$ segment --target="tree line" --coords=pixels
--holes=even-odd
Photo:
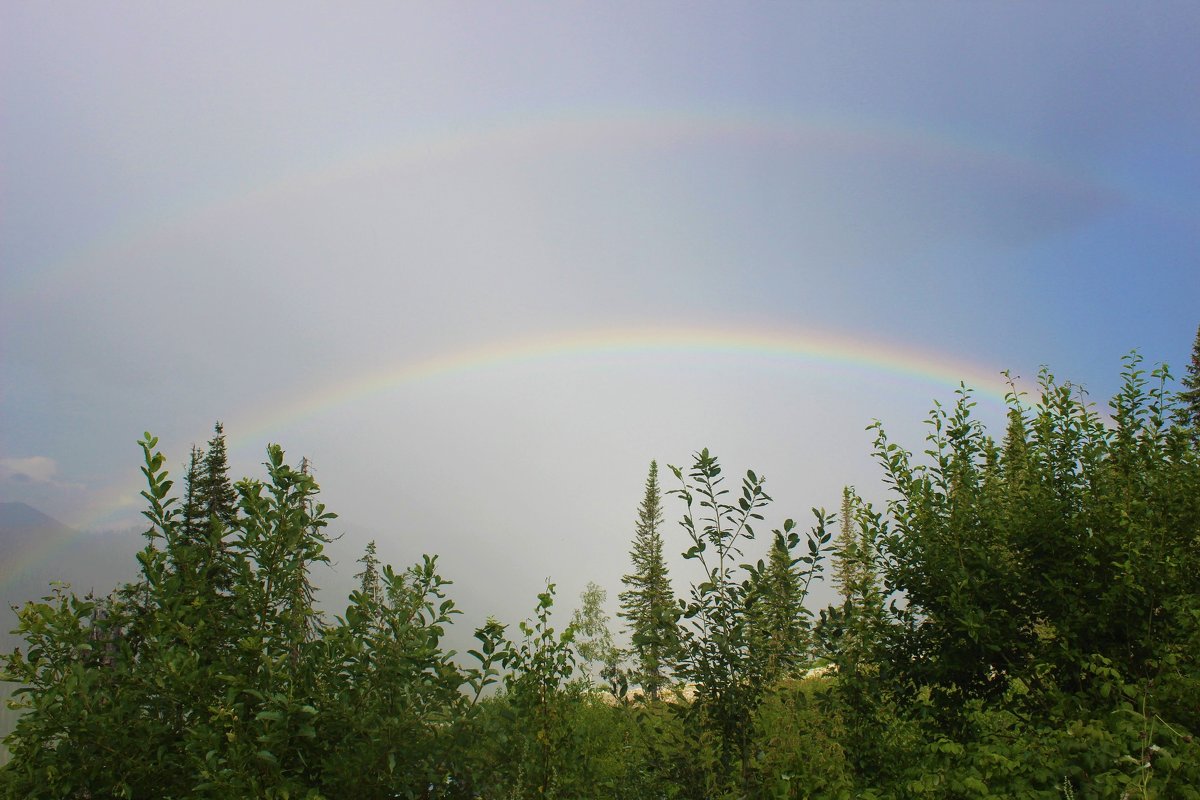
[[[1005,430],[993,437],[974,416],[970,389],[931,411],[923,453],[911,453],[876,424],[874,449],[890,498],[878,508],[847,487],[836,512],[815,509],[806,529],[789,518],[768,532],[763,522],[771,500],[763,478],[751,470],[729,485],[717,456],[701,449],[665,490],[651,461],[619,597],[629,651],[614,646],[601,587],[589,586],[569,625],[554,627],[555,586],[539,593],[530,616],[513,628],[492,618],[474,632],[475,645],[460,657],[442,644],[457,611],[433,555],[402,571],[381,563],[369,544],[344,613],[328,621],[314,609],[310,568],[323,560],[331,520],[306,462],[290,467],[278,445],[268,446],[265,478],[230,481],[221,426],[203,450],[193,448],[179,499],[153,436],[142,439],[148,528],[138,579],[101,598],[60,590],[19,610],[22,647],[0,659],[23,713],[7,743],[12,760],[0,770],[0,794],[12,798],[175,797],[382,798],[775,798],[1200,797],[1200,544],[1200,331],[1179,388],[1165,365],[1147,370],[1135,354],[1125,359],[1121,387],[1104,415],[1075,387],[1043,370],[1033,399],[1011,390]],[[678,533],[697,578],[677,593],[663,557],[668,501],[682,510]],[[810,586],[828,572],[841,594],[841,602],[815,612],[805,605]]]

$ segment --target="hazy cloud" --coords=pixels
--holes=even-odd
[[[44,456],[32,456],[23,458],[0,458],[0,480],[24,483],[32,482],[41,483],[53,483],[58,470],[55,460]]]

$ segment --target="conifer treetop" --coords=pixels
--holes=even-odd
[[[1183,407],[1183,422],[1200,430],[1200,327],[1198,327],[1189,365],[1182,379],[1182,385],[1186,388],[1180,394]]]

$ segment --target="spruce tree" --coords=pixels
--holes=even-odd
[[[852,487],[846,486],[843,491],[841,510],[841,523],[835,559],[834,584],[844,598],[840,616],[843,629],[838,647],[844,667],[857,668],[860,661],[867,658],[884,615],[884,598],[881,580],[875,563],[878,547],[871,533],[875,528],[869,512]]]
[[[651,699],[657,699],[660,689],[666,685],[669,672],[678,652],[679,640],[676,624],[676,604],[663,555],[663,543],[659,528],[663,520],[662,501],[656,462],[652,460],[641,503],[630,555],[634,572],[622,578],[627,589],[620,594],[621,609],[620,616],[629,622],[627,628],[632,637],[632,649],[636,659],[634,677]]]
[[[1185,390],[1180,393],[1181,407],[1181,420],[1185,425],[1189,425],[1200,433],[1200,327],[1198,327],[1190,362],[1182,381]]]
[[[209,524],[204,498],[204,481],[203,468],[205,455],[203,450],[193,444],[184,481],[184,495],[180,523],[177,528],[176,539],[166,543],[167,554],[174,571],[182,577],[189,591],[194,591],[193,585],[202,567],[200,562],[204,561]]]
[[[353,577],[359,580],[359,590],[368,601],[374,606],[380,605],[384,600],[384,591],[380,575],[377,553],[376,542],[372,540],[367,543],[364,556],[357,561],[364,566],[362,572],[356,573]]]
[[[852,592],[858,563],[858,547],[852,522],[854,490],[847,485],[843,490],[843,495],[840,511],[840,529],[833,573],[834,584],[845,601],[849,601]]]
[[[878,578],[874,566],[874,545],[865,535],[864,528],[857,519],[862,503],[852,486],[846,486],[843,491],[841,510],[841,520],[834,572],[834,584],[850,606],[862,606],[867,600],[875,595],[878,587]]]
[[[237,512],[237,494],[229,477],[226,444],[222,424],[218,421],[214,426],[214,435],[209,441],[207,450],[192,445],[189,463],[185,477],[185,491],[182,514],[184,540],[197,545],[208,537],[211,519],[215,517],[223,527],[232,526]]]
[[[209,440],[207,452],[204,456],[203,489],[202,500],[204,510],[209,518],[215,517],[227,526],[232,524],[237,512],[237,494],[229,477],[225,437],[222,423],[218,421],[214,426],[214,436]]]
[[[775,538],[770,549],[767,565],[761,574],[759,594],[752,608],[752,615],[755,637],[766,654],[766,678],[771,679],[783,676],[799,664],[807,647],[807,612],[803,605],[805,590],[800,574],[795,570],[796,561],[784,535],[781,531]]]
[[[203,480],[201,471],[205,457],[204,451],[193,444],[191,450],[189,463],[185,477],[185,491],[182,512],[182,521],[185,537],[195,539],[201,538],[207,527],[206,511],[202,508]]]
[[[226,557],[226,538],[235,524],[237,513],[237,494],[229,476],[225,437],[222,424],[218,421],[214,426],[214,434],[205,450],[193,445],[184,481],[185,489],[179,524],[175,534],[176,540],[167,542],[168,559],[176,572],[183,576],[189,587],[198,580],[200,588],[189,588],[188,591],[226,592],[231,584],[233,566]]]

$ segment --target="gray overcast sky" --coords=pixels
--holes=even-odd
[[[153,430],[176,465],[223,419],[237,475],[256,473],[268,440],[313,459],[329,506],[340,514],[342,577],[369,537],[398,564],[436,551],[471,616],[521,617],[549,575],[570,607],[588,579],[617,592],[648,461],[684,465],[699,447],[711,447],[734,477],[750,467],[766,475],[776,503],[771,523],[837,503],[843,483],[883,498],[865,427],[876,416],[910,449],[921,450],[921,420],[933,400],[951,401],[956,376],[985,386],[979,412],[995,422],[1000,369],[1031,378],[1043,362],[1106,401],[1129,348],[1182,367],[1200,319],[1200,7],[1193,3],[636,3],[572,4],[4,3],[0,26],[0,500],[21,500],[84,530],[136,524],[139,433]]]

